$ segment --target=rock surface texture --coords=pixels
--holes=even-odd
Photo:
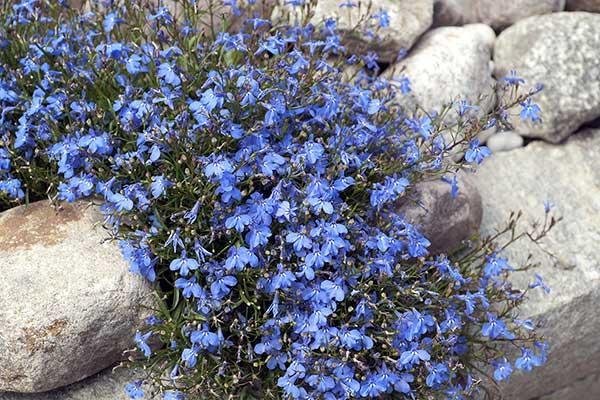
[[[367,48],[378,53],[380,60],[384,62],[393,62],[397,57],[400,51],[410,49],[420,36],[431,26],[433,19],[433,0],[377,0],[371,12],[383,9],[387,11],[389,18],[389,26],[381,29],[378,34],[384,38],[378,40],[362,37],[355,42],[348,44],[350,51],[362,50]],[[325,18],[338,17],[338,28],[344,30],[352,29],[360,19],[369,13],[368,7],[364,5],[368,2],[363,2],[362,7],[348,8],[340,8],[341,1],[337,0],[319,0],[315,9],[311,22],[321,24]]]
[[[484,163],[475,175],[476,185],[482,196],[484,208],[482,227],[482,234],[490,234],[507,221],[510,211],[522,210],[529,220],[543,221],[545,199],[553,202],[559,215],[564,218],[542,242],[542,247],[555,253],[555,260],[525,239],[511,246],[507,254],[515,266],[522,265],[530,253],[542,264],[538,270],[552,289],[551,295],[544,295],[541,290],[532,292],[532,299],[524,304],[521,310],[523,316],[533,316],[541,320],[543,325],[541,332],[551,344],[548,363],[531,374],[516,375],[508,382],[505,395],[510,399],[533,399],[573,386],[576,382],[600,371],[600,343],[597,338],[600,327],[600,314],[596,311],[600,300],[600,260],[597,253],[600,234],[600,130],[590,130],[573,135],[564,145],[553,145],[535,141],[524,148],[494,155]],[[533,281],[532,271],[516,277],[515,285],[523,286]],[[593,399],[585,396],[578,399]]]
[[[600,0],[567,0],[566,6],[567,10],[577,11],[600,12]]]
[[[80,382],[58,389],[42,393],[22,393],[0,392],[0,400],[130,400],[124,390],[125,385],[136,378],[135,374],[125,369],[118,369],[113,372],[112,369],[108,369],[96,375],[90,377]],[[153,398],[145,396],[149,400]]]
[[[406,218],[418,227],[423,234],[431,241],[430,252],[435,253],[454,251],[465,240],[477,233],[480,226],[482,215],[481,197],[473,183],[472,178],[464,174],[460,174],[458,178],[459,184],[459,195],[455,198],[451,197],[451,186],[447,183],[440,180],[420,183],[414,188],[412,199],[401,204],[400,208]],[[443,225],[438,221],[444,221]]]
[[[514,118],[515,131],[525,136],[542,138],[548,141],[556,143],[566,138],[585,123],[600,117],[600,64],[598,60],[600,56],[600,15],[581,12],[564,12],[529,18],[519,22],[501,33],[497,39],[494,52],[495,73],[498,78],[506,75],[513,69],[530,84],[542,83],[545,89],[532,99],[541,106],[543,123],[534,125]]]
[[[482,24],[476,24],[463,27],[446,27],[434,29],[426,34],[407,58],[385,73],[387,77],[396,77],[404,75],[410,80],[412,91],[406,95],[402,95],[401,101],[406,104],[410,111],[418,105],[429,111],[438,111],[446,104],[458,99],[466,99],[473,103],[478,103],[485,112],[495,104],[495,95],[493,89],[494,81],[491,75],[490,62],[492,50],[494,45],[495,35],[492,29]],[[481,95],[483,101],[478,101]]]
[[[132,347],[132,336],[148,311],[140,305],[151,302],[151,289],[142,279],[128,271],[128,266],[115,243],[106,241],[107,235],[100,224],[102,216],[93,208],[82,205],[64,205],[60,211],[54,210],[48,202],[44,201],[12,209],[0,214],[0,269],[4,276],[0,283],[0,386],[0,390],[20,392],[39,392],[54,389],[83,379],[113,364],[120,359],[124,350]]]
[[[479,22],[487,24],[496,29],[501,29],[514,23],[520,20],[531,16],[550,13],[563,10],[565,6],[565,0],[521,0],[517,1],[513,0],[436,0],[434,7],[434,23],[436,26],[451,25],[460,25]]]

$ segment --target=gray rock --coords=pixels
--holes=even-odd
[[[600,12],[600,0],[567,0],[566,10],[577,11]]]
[[[600,372],[575,381],[570,385],[538,398],[537,400],[577,400],[596,399],[600,398]]]
[[[480,22],[491,26],[496,29],[501,29],[511,25],[520,20],[531,16],[545,14],[563,10],[565,6],[565,0],[522,0],[518,1],[510,0],[436,0],[434,7],[434,26],[457,25],[461,25]]]
[[[116,243],[107,241],[108,235],[100,225],[102,218],[97,209],[82,204],[64,205],[60,211],[55,211],[46,200],[12,209],[0,214],[0,269],[4,277],[0,281],[0,384],[0,390],[20,392],[39,392],[54,389],[83,379],[117,362],[121,357],[124,350],[133,346],[132,335],[148,313],[142,304],[151,304],[152,290],[144,280],[128,271],[127,262],[123,259]]]
[[[495,82],[492,77],[490,66],[491,53],[494,45],[495,35],[492,29],[482,23],[460,27],[445,27],[434,29],[426,34],[406,59],[384,72],[384,76],[389,77],[407,76],[411,83],[412,91],[406,95],[401,95],[400,101],[410,110],[418,105],[428,111],[439,111],[445,105],[459,99],[466,99],[482,108],[482,112],[488,111],[495,104],[496,98],[493,88]]]
[[[418,183],[411,194],[400,205],[399,211],[426,236],[431,242],[430,252],[435,253],[446,253],[457,249],[462,241],[470,238],[477,233],[480,226],[482,215],[481,198],[471,179],[468,175],[462,173],[458,174],[459,192],[457,198],[452,198],[449,184],[440,180]]]
[[[542,110],[542,124],[533,124],[513,118],[515,130],[524,136],[537,137],[556,143],[566,138],[583,124],[600,116],[600,64],[598,60],[600,56],[600,15],[581,12],[562,12],[542,16],[532,17],[521,21],[502,32],[497,39],[494,52],[495,66],[495,73],[498,78],[504,76],[511,70],[515,70],[531,85],[541,83],[545,86],[542,92],[534,96],[534,100],[539,104]]]
[[[0,392],[0,400],[129,400],[124,390],[126,384],[136,379],[136,374],[126,369],[120,368],[113,372],[112,369],[108,369],[98,374],[77,383],[58,389],[42,393],[22,393]]]
[[[524,140],[521,136],[514,132],[510,131],[506,131],[502,132],[499,132],[492,135],[487,139],[486,145],[494,152],[507,151],[523,147]]]
[[[542,142],[534,142],[523,148],[496,154],[484,163],[475,175],[476,186],[481,193],[484,207],[482,233],[487,236],[506,223],[510,212],[522,210],[528,221],[543,221],[543,202],[550,199],[555,205],[557,213],[564,218],[541,243],[542,248],[553,253],[556,258],[548,256],[543,250],[524,239],[515,243],[505,253],[516,267],[524,264],[530,253],[542,265],[535,271],[541,274],[553,291],[547,296],[541,290],[532,291],[530,300],[522,305],[520,314],[541,320],[543,324],[541,332],[551,344],[548,363],[531,374],[515,375],[506,388],[505,395],[510,399],[532,399],[567,386],[575,381],[600,370],[600,343],[597,338],[600,327],[600,314],[596,311],[600,300],[600,259],[597,254],[600,236],[600,130],[589,130],[572,136],[564,145],[553,145]],[[532,271],[515,276],[515,285],[522,287],[533,281]]]
[[[368,7],[369,1],[356,2],[361,7],[349,8],[340,8],[341,1],[337,0],[319,0],[312,14],[310,21],[318,26],[327,18],[335,18],[338,22],[338,28],[344,31],[354,30],[357,23],[362,19],[366,20],[372,25],[374,31],[378,29],[376,25],[377,21],[369,16],[381,9],[386,10],[389,16],[389,27],[379,29],[378,33],[381,37],[375,40],[364,36],[347,37],[346,45],[352,53],[361,53],[367,51],[375,51],[379,56],[380,61],[390,63],[395,61],[400,51],[410,49],[419,37],[431,26],[433,18],[433,0],[377,0],[372,2],[372,7]],[[280,18],[284,15],[289,15],[292,21],[302,17],[298,7],[294,8],[288,5],[276,7],[274,18]]]

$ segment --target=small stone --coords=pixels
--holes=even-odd
[[[490,136],[487,140],[486,145],[494,152],[498,152],[507,151],[523,147],[524,143],[524,139],[516,133],[511,131],[506,131],[504,132],[499,132]]]
[[[482,215],[481,198],[471,179],[467,174],[459,173],[457,178],[459,185],[459,195],[455,198],[451,197],[451,185],[440,180],[417,183],[411,194],[400,205],[400,213],[406,217],[408,221],[415,225],[431,242],[430,250],[433,254],[450,252],[457,249],[463,240],[469,239],[479,231]]]
[[[600,12],[600,0],[567,0],[566,9],[572,11]]]
[[[574,134],[564,145],[552,145],[539,140],[520,149],[495,154],[483,163],[475,175],[475,184],[482,196],[484,209],[481,230],[483,235],[491,235],[506,224],[511,212],[523,211],[524,222],[544,221],[544,200],[554,203],[554,212],[563,218],[541,242],[542,249],[525,238],[516,242],[504,252],[515,268],[524,265],[530,253],[541,266],[535,270],[514,274],[514,285],[523,289],[534,280],[534,272],[539,273],[552,290],[547,296],[540,288],[530,292],[530,299],[520,306],[521,319],[530,317],[542,322],[541,333],[550,344],[548,363],[529,374],[516,373],[505,386],[504,395],[509,399],[533,399],[567,386],[595,371],[600,371],[600,343],[597,338],[600,327],[600,314],[596,311],[600,300],[600,260],[597,255],[600,237],[600,130],[590,130]],[[556,258],[549,256],[545,251],[553,253]]]
[[[133,334],[149,311],[143,306],[152,304],[152,288],[142,278],[128,271],[128,266],[115,242],[107,241],[108,235],[102,226],[102,217],[95,207],[87,207],[82,203],[64,204],[58,212],[46,200],[11,209],[0,214],[0,269],[4,277],[0,281],[0,384],[0,390],[20,392],[41,392],[64,386],[87,377],[119,361],[124,350],[134,347]]]
[[[511,25],[520,20],[531,16],[545,14],[563,10],[565,6],[565,0],[521,0],[517,1],[511,0],[436,0],[434,7],[434,26],[461,25],[472,23],[483,23],[489,25],[495,29],[501,29]]]
[[[494,53],[496,78],[500,78],[507,75],[511,70],[516,70],[518,75],[525,79],[529,88],[539,83],[544,85],[544,90],[532,97],[533,101],[540,104],[542,123],[534,124],[522,121],[517,117],[512,119],[515,130],[525,137],[538,137],[550,142],[557,143],[565,139],[585,123],[600,117],[600,64],[598,60],[600,56],[600,15],[582,12],[563,12],[528,18],[519,22],[502,32],[497,39]],[[521,108],[517,106],[509,113],[517,115]]]

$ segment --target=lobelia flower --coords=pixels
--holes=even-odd
[[[125,389],[124,387],[125,392],[130,399],[140,399],[144,398],[144,391],[141,389],[142,381],[138,380],[133,382],[126,384]]]
[[[470,163],[481,164],[485,158],[489,157],[492,153],[488,147],[484,146],[480,146],[480,143],[478,139],[474,139],[469,142],[469,147],[465,154],[465,160]]]
[[[182,250],[180,258],[174,259],[170,264],[169,269],[172,271],[178,271],[181,275],[185,276],[189,275],[190,271],[196,270],[200,267],[198,261],[192,258],[188,258],[186,250]]]
[[[504,358],[503,359],[495,361],[493,364],[495,367],[493,375],[495,380],[499,382],[508,379],[512,373],[513,369],[511,364]]]
[[[145,357],[150,357],[152,353],[152,351],[150,347],[147,343],[148,340],[152,334],[152,332],[148,332],[144,334],[143,334],[139,331],[137,331],[135,335],[134,340],[139,349],[141,350]]]
[[[527,98],[526,100],[520,103],[522,108],[520,112],[520,118],[524,121],[529,120],[534,123],[541,122],[541,118],[540,114],[542,109],[537,104],[533,103],[531,98]]]
[[[538,367],[543,364],[542,360],[539,356],[535,355],[531,349],[525,348],[521,348],[522,353],[520,357],[515,360],[515,366],[519,369],[526,371],[531,371],[534,367]]]
[[[185,400],[185,395],[181,392],[179,391],[169,390],[164,392],[163,396],[163,400]]]

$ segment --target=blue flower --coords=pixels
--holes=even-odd
[[[182,293],[185,298],[189,298],[193,296],[198,298],[203,297],[204,293],[203,288],[197,283],[197,279],[195,276],[188,279],[184,278],[178,278],[173,285],[177,288],[182,290]]]
[[[414,132],[420,135],[424,139],[428,139],[434,131],[430,117],[426,116],[419,119],[408,119],[408,118],[404,121],[409,128]]]
[[[181,256],[182,257],[172,260],[169,267],[171,271],[179,271],[180,275],[187,276],[191,270],[195,270],[198,269],[199,265],[198,261],[191,258],[187,258],[185,251],[182,251]]]
[[[201,329],[193,331],[190,335],[190,339],[192,343],[199,346],[203,349],[212,349],[216,348],[220,346],[222,342],[220,336],[216,333],[210,331],[207,325],[203,325]]]
[[[193,368],[196,366],[197,362],[198,353],[196,352],[198,351],[193,348],[186,348],[182,351],[181,355],[181,359],[187,368]]]
[[[505,338],[510,340],[514,338],[514,334],[511,333],[506,326],[503,320],[499,319],[496,315],[492,313],[488,313],[487,316],[488,319],[486,323],[483,324],[481,331],[482,335],[490,338],[491,339]]]
[[[133,208],[133,201],[129,198],[119,193],[110,193],[107,198],[107,200],[114,204],[118,212],[131,211]]]
[[[521,78],[518,76],[516,71],[514,70],[510,70],[508,75],[500,79],[509,85],[517,86],[525,83],[525,80]]]
[[[508,379],[512,373],[513,369],[511,364],[504,358],[503,359],[494,361],[493,364],[495,368],[493,375],[495,380],[499,382]]]
[[[542,276],[535,272],[534,277],[535,277],[534,282],[533,282],[529,284],[529,288],[533,288],[532,289],[540,287],[548,295],[551,291],[550,287],[545,283],[542,277]]]
[[[486,262],[484,266],[484,277],[490,278],[491,277],[497,277],[502,273],[506,271],[511,271],[515,270],[508,264],[508,259],[498,257],[495,253],[491,255],[486,257]]]
[[[253,226],[249,228],[249,232],[245,236],[246,242],[249,246],[251,250],[252,249],[268,244],[268,240],[271,236],[271,232],[268,227],[263,225]]]
[[[103,25],[104,32],[109,33],[113,30],[115,26],[124,22],[124,20],[118,16],[115,12],[109,12],[105,17],[102,25]]]
[[[139,349],[140,349],[145,357],[150,357],[152,353],[152,351],[150,347],[147,343],[148,340],[152,334],[152,332],[148,332],[144,334],[143,334],[139,331],[137,331],[134,337],[134,340]]]
[[[306,250],[312,248],[313,244],[311,239],[304,233],[289,232],[286,236],[286,242],[292,244],[295,252],[302,254]]]
[[[520,118],[524,121],[529,120],[534,123],[537,122],[541,122],[541,118],[540,114],[542,109],[536,104],[532,102],[531,98],[527,98],[526,100],[520,103],[522,108],[520,112]]]
[[[428,352],[424,350],[420,349],[415,345],[413,345],[413,348],[402,353],[399,360],[402,365],[413,366],[411,365],[417,364],[421,361],[430,361],[430,356]]]
[[[131,399],[142,399],[144,396],[144,392],[141,388],[142,383],[143,382],[138,380],[130,383],[127,383],[124,389],[126,394]]]
[[[215,299],[221,299],[229,294],[231,290],[231,288],[237,285],[237,279],[233,276],[222,276],[224,277],[217,278],[210,286],[211,293]]]
[[[339,302],[344,300],[345,296],[345,291],[340,279],[338,279],[334,282],[329,280],[325,280],[321,282],[320,286],[327,294],[330,299],[334,299]]]
[[[472,139],[469,144],[469,148],[466,152],[465,156],[465,160],[470,163],[481,164],[485,158],[489,157],[492,153],[488,147],[484,146],[480,146],[480,143],[478,139]]]
[[[226,228],[229,229],[235,228],[236,232],[243,232],[246,226],[250,225],[252,221],[251,217],[247,214],[240,214],[238,213],[226,219],[225,224]]]
[[[435,388],[441,385],[446,382],[449,378],[449,372],[448,368],[445,364],[441,363],[433,364],[429,369],[429,373],[426,379],[427,386]]]
[[[241,272],[247,264],[251,267],[256,267],[259,261],[257,256],[247,248],[242,246],[231,246],[228,252],[228,256],[225,262],[225,266],[228,271],[236,270]]]
[[[522,353],[520,357],[515,360],[515,366],[519,369],[526,371],[530,371],[534,368],[543,365],[542,359],[538,356],[530,349],[526,348],[522,348],[521,351]]]
[[[158,77],[163,79],[166,83],[174,86],[178,86],[181,84],[181,80],[176,70],[176,67],[169,63],[164,62],[158,66]]]
[[[454,198],[458,197],[459,190],[457,177],[455,173],[451,178],[444,176],[441,179],[442,181],[451,185],[451,197]]]
[[[152,182],[150,186],[150,190],[152,195],[155,199],[160,197],[165,193],[167,189],[173,186],[173,183],[164,177],[164,175],[161,175],[152,177]]]
[[[165,392],[163,396],[163,400],[185,400],[185,396],[182,392],[178,391],[169,390]]]

